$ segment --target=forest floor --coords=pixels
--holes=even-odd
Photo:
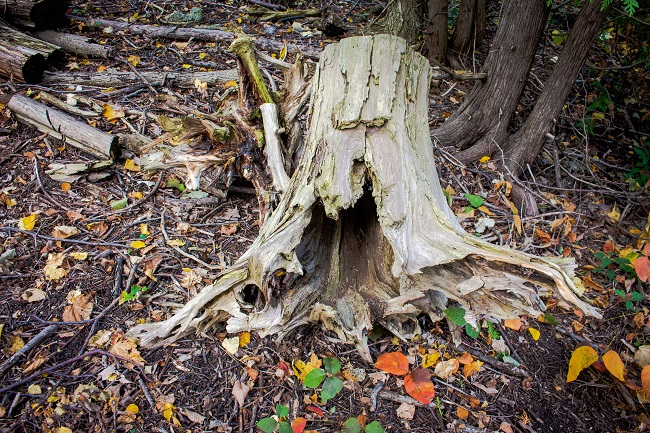
[[[306,419],[307,429],[321,432],[342,431],[342,423],[353,416],[363,423],[378,421],[385,431],[532,432],[604,432],[648,430],[650,420],[643,393],[638,393],[642,368],[634,355],[650,338],[649,286],[636,278],[628,259],[643,254],[643,239],[650,229],[648,192],[625,179],[643,174],[642,153],[634,153],[633,142],[647,140],[648,90],[639,76],[627,92],[634,101],[604,107],[602,119],[593,105],[602,95],[585,71],[558,122],[556,134],[521,180],[538,200],[540,216],[519,218],[508,205],[507,192],[491,160],[464,167],[454,162],[453,149],[436,149],[438,171],[453,208],[467,230],[492,242],[540,255],[574,257],[588,298],[604,311],[602,320],[558,307],[552,295],[546,299],[549,315],[482,329],[476,340],[464,335],[462,346],[454,346],[447,323],[421,319],[422,335],[404,343],[379,330],[371,335],[371,353],[403,352],[414,366],[452,360],[484,362],[474,374],[434,375],[436,398],[426,407],[406,395],[401,378],[384,373],[363,361],[354,349],[316,326],[299,328],[280,341],[248,334],[229,335],[221,324],[200,335],[188,335],[173,344],[152,350],[139,348],[123,334],[134,324],[164,320],[245,251],[259,232],[258,202],[250,183],[239,177],[223,195],[187,195],[172,171],[145,172],[128,152],[96,181],[85,176],[64,183],[46,175],[49,164],[88,161],[88,156],[15,120],[6,104],[10,94],[49,92],[65,100],[70,92],[99,99],[116,111],[127,109],[139,112],[116,120],[104,113],[88,122],[109,133],[129,132],[130,127],[153,139],[161,135],[163,126],[145,113],[174,117],[215,110],[215,101],[232,83],[222,83],[206,89],[165,83],[152,92],[147,85],[121,92],[89,86],[23,85],[0,82],[0,431],[91,432],[129,431],[138,432],[256,432],[258,420],[273,415],[277,403],[290,408],[288,419]],[[236,58],[226,52],[227,44],[154,39],[98,28],[75,21],[64,31],[88,36],[114,49],[111,59],[90,60],[68,56],[60,72],[143,71],[192,72],[236,67]],[[319,29],[319,19],[301,18],[279,22],[258,22],[231,0],[224,3],[198,2],[204,24],[318,49],[346,35],[328,36]],[[104,2],[72,3],[71,12],[77,16],[165,24],[171,12],[190,12],[183,2]],[[343,366],[344,389],[324,405],[298,377],[308,361],[318,364],[325,357],[336,357]],[[616,379],[600,361],[569,384],[566,379],[572,351],[586,343],[602,354],[613,349],[625,364],[626,383]],[[472,83],[443,79],[430,91],[430,123],[433,128],[447,118],[470,91]],[[531,107],[559,49],[549,28],[524,94],[516,125]],[[362,32],[375,18],[371,3],[346,1],[329,4],[328,13],[341,18],[347,33]],[[6,359],[47,328],[45,338],[5,371]],[[604,51],[599,47],[589,61],[601,65]],[[481,197],[484,207],[473,209],[467,197]],[[263,64],[279,83],[282,77],[271,65]],[[114,210],[125,197],[130,207],[123,212]],[[647,128],[630,131],[630,118]],[[487,15],[491,23],[499,17],[497,8]],[[316,60],[306,59],[312,73]]]

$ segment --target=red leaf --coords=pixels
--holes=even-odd
[[[434,386],[430,379],[430,373],[425,369],[419,368],[412,371],[411,374],[407,375],[404,380],[404,385],[408,394],[423,404],[428,405],[432,400],[435,395]]]
[[[647,243],[644,247],[643,252],[646,256],[650,257],[650,243]]]
[[[307,405],[305,409],[318,415],[319,416],[324,416],[325,414],[325,412],[321,409],[318,407],[314,405]]]
[[[409,365],[407,357],[403,353],[399,352],[388,353],[382,354],[377,358],[377,362],[375,363],[375,367],[380,370],[399,376],[407,374],[409,369]]]
[[[605,252],[613,252],[615,249],[614,243],[610,240],[607,240],[603,246],[602,250]]]
[[[291,426],[294,433],[303,433],[304,430],[306,426],[307,421],[305,418],[301,417],[297,417],[292,421]]]
[[[625,380],[625,386],[632,390],[637,391],[639,391],[643,389],[642,387],[637,384],[634,380],[628,378],[628,379]]]
[[[638,257],[634,263],[634,267],[637,275],[642,282],[648,282],[650,279],[650,259],[647,257]]]

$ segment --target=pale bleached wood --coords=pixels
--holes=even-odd
[[[107,58],[110,51],[108,47],[92,42],[91,39],[84,36],[66,33],[63,33],[51,30],[42,30],[33,33],[36,38],[58,46],[70,53],[92,58]]]
[[[277,106],[273,103],[265,103],[260,106],[264,128],[265,141],[264,152],[267,158],[267,164],[272,176],[274,188],[281,194],[286,191],[289,183],[289,178],[286,173],[285,168],[285,164],[282,150],[282,146],[278,136],[280,130]]]
[[[432,72],[428,61],[399,38],[387,35],[349,38],[325,48],[313,81],[308,139],[297,168],[280,203],[261,230],[258,237],[237,263],[166,322],[136,326],[130,332],[146,346],[166,344],[191,328],[201,330],[218,320],[227,320],[227,332],[254,330],[263,336],[274,333],[281,337],[296,326],[315,322],[337,333],[342,340],[354,343],[364,358],[370,361],[366,333],[378,322],[403,340],[418,332],[417,315],[425,313],[435,321],[444,318],[443,310],[454,305],[466,309],[465,321],[475,325],[482,317],[494,320],[538,315],[546,308],[539,297],[552,291],[560,303],[598,317],[600,312],[582,299],[572,277],[574,265],[572,260],[535,256],[484,242],[464,231],[447,205],[436,171],[428,123],[428,88]],[[256,305],[245,304],[240,291],[251,284],[261,291]]]
[[[104,71],[100,73],[54,73],[46,72],[43,76],[42,83],[52,85],[56,84],[67,85],[82,85],[101,87],[119,87],[143,83],[142,79],[132,72]],[[168,84],[174,84],[183,87],[194,87],[194,83],[198,79],[212,86],[218,83],[224,83],[230,81],[237,81],[238,77],[236,69],[228,69],[226,70],[204,72],[184,72],[146,71],[139,72],[148,82],[155,84],[160,84],[164,82]]]
[[[68,144],[100,159],[113,159],[119,152],[117,136],[108,134],[55,108],[49,107],[23,95],[16,94],[12,96],[7,105],[19,121],[35,127],[41,131],[47,133],[56,138],[63,140]]]

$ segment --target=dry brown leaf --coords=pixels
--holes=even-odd
[[[134,362],[142,366],[145,362],[137,349],[135,339],[125,337],[123,332],[119,331],[115,331],[111,336],[111,345],[109,351],[111,353]]]
[[[227,236],[231,236],[235,234],[237,231],[238,226],[235,222],[231,224],[226,224],[221,226],[220,231],[221,235]]]
[[[28,289],[24,292],[23,292],[21,296],[23,300],[30,303],[34,302],[38,302],[46,298],[46,293],[42,289],[36,288],[32,288],[34,289]]]
[[[407,420],[411,420],[414,418],[415,410],[415,406],[406,402],[404,402],[397,408],[396,413],[399,418]]]
[[[28,374],[32,372],[37,370],[39,367],[45,363],[47,359],[45,356],[39,355],[33,359],[26,363],[23,367],[23,374]]]
[[[58,280],[62,278],[66,275],[67,271],[66,269],[61,267],[65,259],[65,254],[61,253],[54,254],[50,253],[47,260],[43,271],[45,276],[47,280]]]
[[[446,380],[456,372],[459,368],[459,364],[458,360],[454,359],[449,360],[440,362],[436,366],[434,371],[435,375],[439,377],[444,380]]]
[[[83,294],[80,290],[69,291],[67,298],[68,304],[64,309],[62,317],[62,320],[66,322],[73,322],[87,320],[89,319],[93,309],[93,303],[88,299],[87,295]]]
[[[51,236],[60,239],[65,239],[69,237],[73,236],[79,233],[79,231],[76,227],[72,226],[55,226],[51,233]]]

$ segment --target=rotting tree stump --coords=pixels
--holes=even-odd
[[[218,321],[226,321],[229,333],[252,329],[263,335],[275,334],[282,336],[299,325],[320,322],[343,340],[353,342],[365,359],[370,359],[365,334],[378,322],[402,339],[417,331],[417,315],[428,314],[435,322],[444,317],[442,310],[455,305],[465,308],[467,321],[475,324],[480,317],[495,320],[540,314],[545,308],[539,297],[542,291],[552,291],[562,304],[575,306],[587,314],[599,316],[599,311],[582,300],[571,277],[574,265],[571,260],[538,257],[483,242],[463,230],[447,204],[437,175],[427,119],[428,93],[431,71],[428,61],[408,47],[403,39],[386,35],[349,38],[325,48],[312,84],[311,119],[307,143],[297,168],[282,199],[247,252],[233,266],[165,322],[138,325],[130,331],[145,347],[168,343],[189,329],[201,330]]]
[[[4,0],[0,6],[0,15],[5,14],[7,18],[23,26],[39,29],[50,28],[54,28],[65,22],[65,16],[68,6],[68,0]]]

